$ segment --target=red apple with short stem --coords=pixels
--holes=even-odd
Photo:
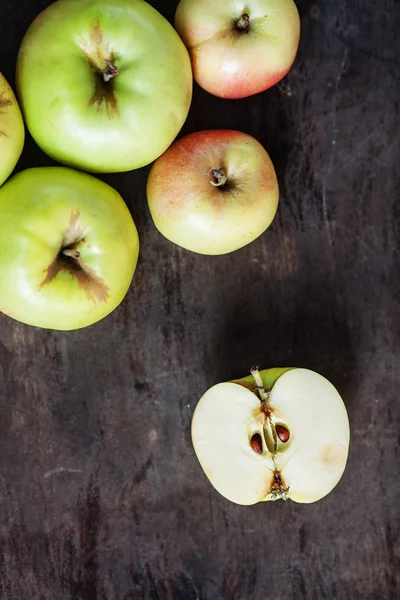
[[[225,98],[235,99],[250,96],[268,89],[279,81],[288,73],[296,57],[300,34],[300,19],[295,3],[291,0],[249,0],[245,3],[234,0],[226,0],[219,2],[212,0],[181,0],[176,11],[175,26],[191,55],[194,77],[198,84],[212,94]]]
[[[157,229],[169,240],[184,248],[202,254],[217,255],[232,252],[255,240],[269,227],[277,210],[279,195],[277,177],[269,155],[262,145],[248,134],[230,130],[210,130],[190,134],[176,141],[153,165],[148,179],[147,194],[150,211]]]

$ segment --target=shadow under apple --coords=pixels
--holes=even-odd
[[[212,357],[215,382],[246,376],[253,365],[257,365],[261,369],[285,366],[303,367],[316,371],[331,381],[338,389],[347,405],[351,400],[351,390],[358,387],[357,355],[354,349],[345,307],[339,291],[335,288],[334,282],[326,279],[321,272],[319,277],[306,278],[293,285],[293,281],[284,281],[274,289],[266,278],[256,282],[251,290],[247,286],[232,301],[232,307],[220,331],[216,332],[216,347]]]

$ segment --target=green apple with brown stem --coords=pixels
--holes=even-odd
[[[13,171],[21,155],[24,146],[25,132],[22,115],[17,101],[11,86],[0,72],[0,187]]]
[[[17,87],[28,129],[42,150],[59,162],[91,172],[119,172],[132,170],[149,164],[165,151],[179,132],[186,119],[191,102],[193,78],[188,52],[175,30],[163,16],[143,0],[59,0],[45,9],[33,22],[26,33],[19,52],[17,64]]]
[[[120,195],[111,187],[92,176],[63,167],[29,169],[14,176],[0,190],[0,311],[23,323],[49,329],[66,330],[78,329],[92,324],[107,316],[121,303],[129,288],[137,263],[139,248],[138,234],[129,210]]]
[[[350,432],[346,408],[337,390],[326,378],[311,370],[299,368],[277,368],[261,371],[256,367],[251,370],[251,375],[242,379],[218,384],[209,389],[198,402],[192,421],[192,440],[196,455],[207,477],[219,493],[233,502],[244,505],[250,505],[262,501],[288,499],[301,503],[312,503],[329,494],[338,483],[345,469],[349,450]]]

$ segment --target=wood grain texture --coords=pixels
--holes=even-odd
[[[182,600],[376,600],[400,598],[400,401],[399,251],[400,247],[400,109],[400,2],[392,0],[299,0],[303,35],[297,60],[288,77],[276,87],[251,99],[229,102],[212,97],[196,87],[193,104],[184,132],[219,127],[240,129],[253,135],[267,148],[277,168],[282,200],[273,226],[259,240],[230,256],[206,258],[181,250],[160,237],[151,222],[144,195],[148,169],[103,178],[123,195],[137,223],[142,245],[137,273],[126,301],[112,316],[92,328],[67,334],[30,328],[0,315],[0,595],[3,600]],[[189,424],[197,399],[211,384],[245,375],[254,363],[262,367],[293,365],[309,367],[330,378],[344,397],[351,421],[352,439],[348,468],[336,491],[315,505],[303,506],[290,502],[239,508],[223,499],[210,487],[192,451]],[[17,49],[29,24],[48,0],[0,0],[0,68],[12,82]],[[29,138],[17,169],[53,164]],[[177,0],[151,0],[151,4],[172,21]]]

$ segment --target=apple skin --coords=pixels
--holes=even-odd
[[[300,35],[300,19],[295,3],[291,0],[249,0],[245,3],[229,0],[218,2],[214,0],[180,0],[175,17],[175,27],[183,40],[191,56],[194,78],[200,86],[212,94],[223,98],[236,99],[253,95],[272,87],[288,73],[295,59]],[[244,31],[238,31],[236,24],[244,13],[249,16],[249,29]]]
[[[189,55],[177,33],[164,17],[143,0],[59,0],[43,11],[30,26],[20,48],[17,64],[17,86],[22,108],[29,131],[42,150],[59,162],[91,172],[124,172],[149,164],[165,151],[179,132],[186,119],[191,102],[193,81]],[[108,60],[119,72],[107,82],[103,82]]]
[[[266,369],[259,372],[261,377],[264,388],[267,391],[271,390],[276,381],[278,380],[281,375],[290,370],[294,369],[294,367],[276,367],[274,368]],[[245,387],[254,392],[257,390],[257,386],[255,382],[254,378],[251,374],[243,378],[236,380],[234,380],[231,382],[239,384]]]
[[[209,130],[186,135],[175,142],[155,163],[150,172],[147,185],[147,195],[150,211],[156,227],[169,240],[184,248],[201,254],[218,255],[235,251],[256,239],[269,227],[276,213],[279,199],[279,191],[275,170],[267,152],[257,140],[243,132],[227,130]],[[217,187],[210,182],[211,171],[223,167],[227,177],[226,186]]]
[[[138,259],[139,243],[137,231],[129,211],[121,196],[112,188],[92,176],[64,167],[46,167],[26,170],[12,177],[0,190],[0,221],[3,229],[0,238],[0,311],[23,323],[49,329],[64,330],[78,329],[93,324],[111,313],[122,301],[130,285]],[[79,262],[60,254],[65,247],[79,251]]]
[[[22,115],[17,100],[11,87],[0,72],[0,187],[13,171],[21,155],[24,146],[25,134],[25,130]]]

